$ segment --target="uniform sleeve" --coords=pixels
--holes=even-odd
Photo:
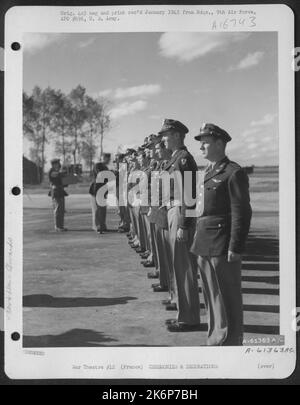
[[[237,169],[231,176],[229,180],[229,191],[231,210],[231,235],[229,245],[229,250],[239,254],[243,252],[249,231],[252,214],[252,211],[250,203],[249,190],[249,180],[246,172],[242,169]]]
[[[179,221],[179,227],[183,229],[187,229],[190,225],[193,219],[192,217],[186,217],[186,211],[195,208],[196,188],[197,171],[198,169],[197,165],[194,159],[191,155],[187,155],[182,158],[179,163],[180,170],[183,177],[182,181],[183,189],[181,213]],[[190,176],[189,174],[185,179],[184,174],[186,172],[190,172]]]

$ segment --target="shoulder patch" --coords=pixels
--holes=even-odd
[[[240,169],[241,167],[239,164],[233,161],[230,161],[229,164],[232,168],[236,169]]]

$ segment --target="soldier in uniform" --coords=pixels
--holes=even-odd
[[[132,203],[132,213],[135,218],[135,222],[137,226],[137,236],[134,240],[130,240],[129,243],[133,249],[142,254],[146,253],[147,248],[146,245],[146,234],[142,217],[141,210],[141,202],[138,195],[137,198]],[[137,150],[138,154],[137,159],[137,163],[134,169],[130,174],[128,181],[128,191],[135,186],[135,180],[132,184],[131,174],[133,176],[136,169],[140,170],[144,170],[146,159],[145,151],[143,146],[140,146]]]
[[[125,226],[123,226],[124,231],[128,230],[130,231],[126,234],[130,241],[137,240],[138,238],[138,226],[136,216],[134,215],[134,211],[132,206],[127,202],[127,205],[123,207],[124,211],[124,222]],[[138,165],[137,158],[138,154],[136,150],[134,149],[130,149],[130,152],[128,168],[128,177],[137,169]],[[125,191],[128,192],[128,190]]]
[[[120,218],[120,220],[118,226],[118,231],[119,233],[123,233],[128,231],[130,226],[130,218],[128,218],[125,208],[127,208],[123,205],[122,196],[119,195],[120,191],[119,183],[120,179],[120,169],[122,173],[121,166],[119,165],[124,165],[125,154],[123,153],[117,153],[115,156],[115,160],[113,161],[114,165],[114,169],[113,171],[115,175],[116,181],[116,200],[118,207],[118,214]],[[121,199],[121,204],[120,201],[120,197]]]
[[[51,160],[51,168],[49,172],[50,191],[48,195],[52,197],[52,200],[54,212],[55,231],[60,232],[67,231],[67,228],[64,227],[65,202],[65,196],[69,195],[65,191],[62,179],[64,174],[61,170],[61,166],[60,159],[55,158]]]
[[[171,156],[171,151],[166,148],[161,136],[158,135],[155,147],[158,161],[158,164],[155,170],[155,176],[158,181],[154,183],[153,188],[156,187],[155,193],[158,199],[157,206],[152,206],[150,218],[154,225],[154,238],[158,267],[159,284],[153,284],[153,290],[157,292],[160,291],[169,291],[169,299],[161,301],[163,304],[168,305],[177,304],[173,301],[174,293],[174,281],[172,259],[169,254],[168,243],[169,238],[167,214],[165,207],[161,207],[162,200],[161,179],[160,177]],[[149,273],[147,278],[154,278],[154,274]]]
[[[158,263],[155,248],[155,227],[153,222],[150,217],[151,211],[150,207],[151,201],[151,176],[152,172],[156,169],[157,165],[157,160],[155,157],[155,145],[156,135],[152,134],[148,136],[148,142],[146,146],[146,153],[149,160],[147,165],[144,171],[147,177],[148,202],[148,206],[144,207],[141,207],[145,226],[148,244],[148,248],[149,254],[146,260],[141,263],[146,267],[155,267],[158,272]]]
[[[169,201],[167,204],[167,208],[169,235],[169,247],[177,286],[178,302],[178,316],[176,320],[170,321],[167,325],[168,330],[172,332],[181,332],[193,330],[199,330],[200,322],[200,310],[199,295],[197,275],[197,264],[195,258],[190,252],[190,248],[193,238],[195,226],[195,219],[186,215],[187,210],[193,208],[193,203],[189,206],[181,192],[180,201],[176,201],[174,182],[171,182]],[[178,177],[183,190],[187,189],[192,190],[195,195],[196,181],[196,177],[198,169],[197,165],[193,157],[188,151],[184,143],[185,136],[189,131],[187,127],[179,121],[170,119],[165,119],[159,134],[163,134],[163,139],[167,149],[172,150],[172,155],[164,170]],[[193,175],[190,181],[191,184],[184,185],[184,172],[189,172]],[[168,305],[165,309],[171,309]]]
[[[197,225],[191,252],[197,256],[202,280],[203,290],[208,316],[208,345],[241,345],[243,336],[243,318],[241,276],[241,255],[244,249],[250,225],[252,211],[250,205],[248,176],[244,170],[236,163],[229,160],[225,154],[226,144],[232,139],[226,131],[213,124],[204,124],[195,139],[200,142],[200,151],[202,156],[210,162],[200,183],[199,196],[196,210],[198,214]]]
[[[97,163],[96,164],[93,171],[93,175],[94,179],[89,189],[89,193],[91,196],[92,218],[92,227],[97,233],[102,234],[107,230],[106,221],[106,217],[107,209],[106,205],[102,206],[98,205],[96,200],[96,196],[98,191],[103,185],[107,183],[107,179],[104,180],[104,183],[97,182],[97,177],[99,172],[103,171],[107,171],[109,170],[107,166],[110,163],[111,155],[110,153],[104,153],[103,156],[102,161]],[[107,198],[107,192],[104,197]]]

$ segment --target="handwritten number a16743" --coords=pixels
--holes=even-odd
[[[250,18],[249,16],[250,22],[250,28],[257,26],[256,25],[256,17],[255,16],[251,16]]]

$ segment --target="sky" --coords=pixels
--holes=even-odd
[[[199,143],[193,139],[203,123],[213,123],[223,128],[231,135],[232,139],[227,148],[229,158],[243,165],[278,165],[278,101],[277,34],[270,32],[242,33],[166,32],[162,33],[95,33],[47,34],[27,33],[24,38],[24,90],[30,94],[34,86],[49,87],[68,93],[79,84],[85,87],[89,95],[109,98],[111,105],[112,128],[104,140],[104,151],[114,153],[119,149],[141,145],[146,135],[159,132],[165,118],[178,119],[190,129],[186,137],[186,145],[199,164],[206,163],[199,156]],[[47,145],[47,159],[54,157],[53,145]],[[28,155],[28,142],[24,142],[24,154]]]

